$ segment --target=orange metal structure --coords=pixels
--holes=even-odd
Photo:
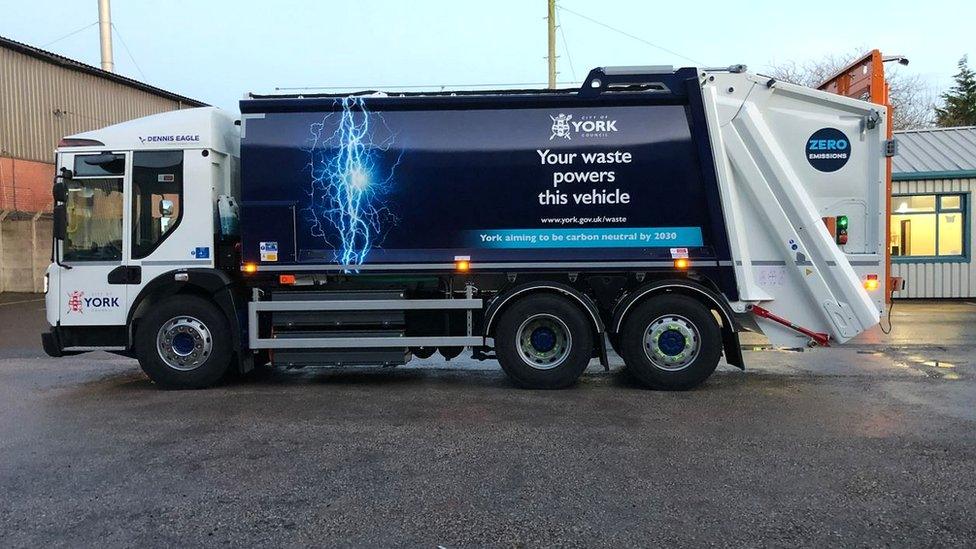
[[[856,60],[820,85],[817,89],[882,105],[887,108],[887,140],[893,139],[893,112],[889,96],[889,87],[884,74],[884,58],[879,50],[875,49]],[[888,219],[885,225],[885,278],[888,282],[887,302],[891,301],[891,294],[901,285],[899,280],[893,280],[890,275],[891,269],[890,242],[890,210],[892,187],[892,159],[888,157],[886,163],[886,199],[888,203]]]

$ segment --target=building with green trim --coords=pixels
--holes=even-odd
[[[976,268],[973,264],[973,243],[976,238],[972,194],[976,184],[976,127],[955,127],[895,132],[899,153],[893,158],[890,247],[892,256],[892,275],[905,278],[905,290],[895,294],[895,298],[976,298]]]

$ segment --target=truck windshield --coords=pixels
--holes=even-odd
[[[118,261],[122,260],[123,178],[124,155],[118,154],[111,162],[105,163],[106,155],[82,155],[75,158],[75,174],[97,173],[102,177],[77,177],[68,181],[67,202],[67,229],[63,249],[63,260],[68,261]],[[86,158],[99,158],[100,162],[95,166],[86,162]]]

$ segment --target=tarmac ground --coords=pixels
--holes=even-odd
[[[763,545],[976,546],[976,302],[896,302],[890,336],[873,330],[850,345],[800,352],[774,350],[748,339],[745,372],[723,365],[702,388],[674,393],[645,390],[627,381],[615,356],[609,373],[594,363],[576,388],[559,391],[531,391],[512,388],[496,363],[433,358],[397,368],[275,370],[204,391],[164,391],[152,385],[133,360],[99,352],[52,360],[44,355],[38,339],[46,327],[41,296],[0,294],[0,546],[180,545],[503,546]]]

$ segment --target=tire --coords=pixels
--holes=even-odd
[[[421,359],[426,359],[431,357],[438,350],[434,347],[411,347],[410,350],[414,357]]]
[[[498,360],[506,374],[519,387],[534,389],[559,389],[575,384],[591,360],[593,345],[593,332],[589,319],[575,304],[560,296],[544,294],[537,294],[522,299],[513,304],[502,313],[495,332],[495,349]]]
[[[180,389],[197,389],[212,386],[222,379],[229,369],[232,355],[231,336],[228,323],[219,309],[210,301],[194,296],[176,296],[154,308],[140,323],[136,335],[136,348],[140,365],[149,378],[163,388]]]
[[[654,297],[641,304],[628,315],[619,336],[620,351],[628,373],[639,382],[650,388],[668,390],[685,390],[693,388],[704,382],[716,370],[722,351],[721,330],[710,310],[694,299],[686,296],[673,294]]]
[[[452,347],[439,347],[438,350],[442,356],[447,362],[461,355],[465,347],[450,346]]]

